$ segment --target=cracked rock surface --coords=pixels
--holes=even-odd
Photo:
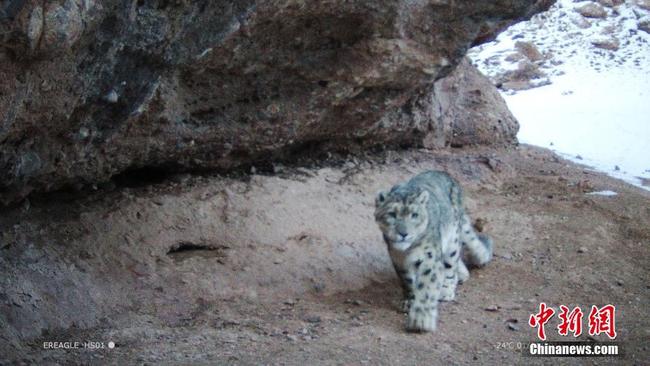
[[[151,166],[170,171],[198,169],[227,169],[259,161],[282,159],[307,152],[350,151],[376,145],[437,146],[456,143],[454,131],[474,131],[459,143],[511,142],[517,125],[503,106],[475,103],[476,95],[455,88],[437,89],[434,83],[453,72],[470,46],[490,39],[507,25],[548,7],[553,1],[408,1],[404,0],[330,1],[175,1],[13,0],[3,2],[0,11],[0,166],[0,200],[5,203],[17,202],[33,191],[47,191],[101,183],[122,172]],[[501,109],[494,115],[475,122],[459,121],[462,127],[454,128],[454,118],[443,118],[440,102],[452,100],[451,109]],[[498,99],[491,85],[480,92]],[[496,129],[479,126],[489,117]]]

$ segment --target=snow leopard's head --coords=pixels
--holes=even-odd
[[[389,192],[381,192],[377,195],[376,200],[375,219],[383,234],[385,241],[391,248],[402,251],[408,250],[411,246],[425,231],[428,225],[429,215],[427,208],[427,202],[429,198],[429,194],[427,191],[418,189],[410,189],[402,185],[394,186]]]

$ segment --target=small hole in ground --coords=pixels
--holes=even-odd
[[[225,250],[230,248],[226,246],[218,246],[210,244],[198,244],[190,242],[180,242],[173,245],[168,249],[167,255],[172,257],[175,261],[182,261],[191,257],[216,258],[217,262],[224,264],[224,260],[226,256]]]

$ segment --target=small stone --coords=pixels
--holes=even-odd
[[[37,46],[43,30],[43,8],[40,6],[35,6],[30,15],[27,31],[27,37],[29,41],[29,46],[31,50],[35,50]]]
[[[623,285],[624,287],[624,282],[620,280],[616,280],[616,283],[617,285],[622,287]]]
[[[585,17],[592,18],[604,18],[608,15],[606,11],[601,5],[594,3],[588,3],[575,9],[578,13]]]
[[[650,10],[650,0],[636,0],[636,2],[637,6],[645,10]]]
[[[592,45],[598,48],[614,51],[618,50],[620,46],[619,42],[617,39],[613,38],[610,38],[606,39],[599,39],[593,40],[591,41]]]
[[[116,91],[114,90],[112,90],[106,94],[104,98],[105,101],[112,104],[117,103],[119,97]]]
[[[523,59],[525,56],[518,52],[516,52],[506,56],[504,60],[510,62],[517,62]]]
[[[82,20],[78,2],[69,0],[58,4],[54,3],[46,7],[43,11],[43,22],[42,31],[38,47],[50,51],[70,48],[78,41],[83,31],[84,25]]]
[[[345,302],[347,304],[351,304],[357,306],[358,306],[362,305],[362,301],[358,300],[346,299]]]
[[[315,316],[315,315],[313,316],[308,316],[305,320],[309,323],[317,323],[321,322],[321,317],[319,316]]]
[[[293,335],[290,334],[286,336],[288,340],[293,341],[297,341],[298,338],[294,335]]]
[[[637,23],[637,27],[638,29],[650,34],[650,20],[646,20],[641,20]]]
[[[90,133],[89,129],[85,127],[81,127],[79,130],[78,135],[81,140],[86,139],[90,134]]]
[[[497,312],[499,310],[499,306],[495,305],[490,305],[492,306],[489,306],[483,309],[486,311],[495,312]]]
[[[585,253],[587,250],[587,248],[585,247],[581,247],[576,251],[579,253]]]
[[[515,48],[522,54],[531,61],[538,61],[543,59],[543,56],[536,46],[530,42],[524,41],[517,41],[515,44]]]
[[[577,17],[573,17],[572,20],[573,23],[580,28],[585,29],[591,27],[591,25],[593,24],[583,17],[579,16]]]
[[[512,330],[513,331],[518,331],[519,329],[519,328],[516,324],[509,322],[507,324],[508,329]]]

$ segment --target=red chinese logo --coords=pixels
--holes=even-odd
[[[589,328],[588,333],[592,336],[604,333],[611,339],[616,338],[615,323],[615,305],[608,304],[600,308],[594,305],[592,307],[588,317]],[[575,338],[582,334],[583,311],[576,306],[570,312],[568,306],[560,305],[560,312],[558,315],[560,319],[560,323],[557,327],[559,335],[566,336],[571,332]],[[533,328],[537,327],[537,335],[540,340],[546,340],[545,326],[555,313],[555,309],[549,308],[543,301],[539,306],[539,310],[536,314],[531,314],[528,323]]]
[[[560,304],[560,309],[561,311],[559,315],[561,322],[558,327],[558,331],[560,335],[566,336],[569,331],[572,332],[574,337],[578,337],[582,332],[582,325],[583,313],[579,307],[575,307],[570,314],[568,307]]]
[[[539,307],[539,313],[531,315],[529,319],[529,324],[532,328],[538,326],[538,336],[541,340],[545,340],[546,338],[545,334],[544,325],[548,322],[555,312],[552,308],[547,308],[546,304],[542,302]]]
[[[589,335],[597,335],[604,332],[610,339],[614,339],[616,337],[615,324],[615,307],[612,305],[605,305],[599,309],[594,304],[589,315]]]

